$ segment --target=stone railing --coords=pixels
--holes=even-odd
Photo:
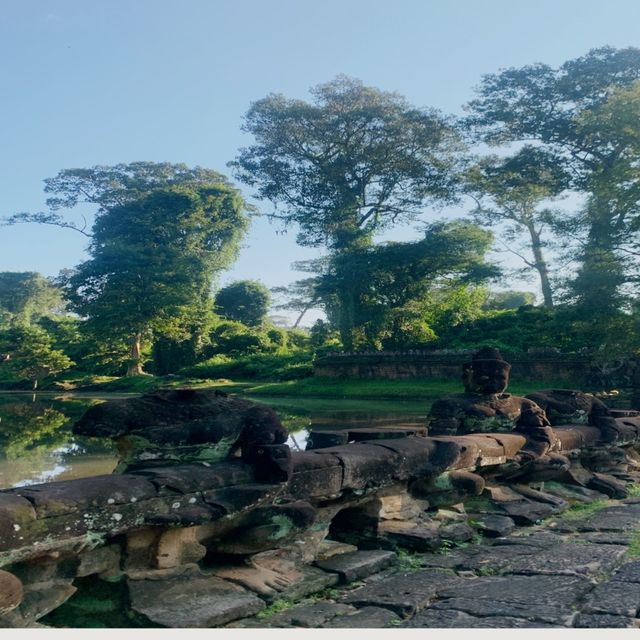
[[[461,365],[470,359],[470,352],[445,353],[414,350],[412,351],[350,353],[340,353],[330,354],[314,360],[314,374],[318,376],[353,378],[384,379],[432,378],[459,380]],[[593,363],[591,356],[578,354],[565,354],[552,352],[529,354],[505,354],[505,358],[512,364],[511,374],[515,378],[521,380],[549,382],[564,382],[571,383],[571,388],[588,386],[591,368]]]
[[[517,457],[526,439],[517,433],[489,434],[430,438],[400,430],[362,430],[334,435],[333,446],[293,453],[286,477],[278,470],[272,477],[239,460],[217,463],[149,468],[131,473],[36,485],[0,491],[0,626],[29,627],[71,598],[81,578],[125,582],[132,611],[155,625],[170,627],[212,627],[255,614],[279,594],[293,599],[359,575],[339,568],[338,554],[360,548],[392,549],[399,545],[414,549],[434,549],[444,541],[474,535],[471,525],[432,517],[443,506],[468,502],[474,525],[487,535],[502,535],[504,527],[530,524],[568,505],[565,500],[548,495],[529,485],[550,478],[617,498],[626,495],[625,481],[635,480],[640,456],[635,447],[640,441],[639,421],[619,415],[619,441],[604,444],[596,427],[572,425],[555,428],[559,452],[571,459],[571,467],[552,467],[547,459],[524,463]],[[317,434],[317,444],[330,445],[332,434]]]

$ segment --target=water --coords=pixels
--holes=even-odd
[[[0,489],[58,480],[64,480],[111,473],[116,466],[117,458],[113,444],[107,439],[82,438],[71,433],[71,426],[93,403],[124,396],[116,394],[105,395],[73,394],[58,395],[47,393],[39,394],[6,392],[0,394]],[[426,401],[318,399],[310,398],[269,398],[261,397],[254,400],[273,406],[290,432],[289,444],[293,450],[304,450],[309,432],[313,428],[330,429],[381,426],[409,427],[422,426],[429,407]]]

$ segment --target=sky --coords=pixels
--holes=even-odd
[[[436,108],[447,114],[460,114],[483,75],[536,62],[557,66],[598,46],[640,46],[640,3],[636,0],[436,0],[156,0],[2,0],[0,16],[0,198],[0,217],[44,208],[43,180],[65,169],[139,161],[178,162],[212,168],[229,176],[227,165],[252,139],[241,131],[242,118],[252,102],[274,92],[307,100],[309,88],[343,73],[361,79],[365,84],[402,94],[415,106]],[[49,277],[86,259],[87,238],[74,231],[31,225],[0,227],[0,271],[38,271]],[[269,287],[285,285],[305,275],[291,269],[291,262],[320,256],[320,251],[297,247],[294,228],[283,229],[263,217],[254,220],[235,266],[219,278],[222,285],[238,279],[259,279]],[[441,212],[425,209],[423,221],[441,216]],[[396,232],[395,237],[414,237],[412,228]],[[256,203],[263,213],[271,210],[269,203]],[[238,184],[249,200],[251,189]],[[463,204],[451,214],[466,212]]]

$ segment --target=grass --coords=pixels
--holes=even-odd
[[[610,506],[615,503],[610,500],[600,499],[602,500],[596,500],[592,502],[575,504],[568,508],[562,515],[563,518],[567,520],[579,520],[585,518],[606,507]]]
[[[631,559],[640,558],[640,528],[636,528],[633,532],[632,537],[627,550],[626,554],[627,558]]]
[[[266,607],[255,616],[256,618],[261,619],[267,619],[292,607],[296,604],[293,600],[284,598],[275,601]]]
[[[396,548],[396,554],[398,559],[397,568],[403,572],[414,572],[422,569],[422,561],[421,557],[402,548]]]

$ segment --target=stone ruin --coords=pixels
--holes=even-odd
[[[165,390],[133,399],[110,401],[90,409],[73,428],[77,433],[114,438],[122,460],[116,474],[0,490],[0,627],[39,627],[39,621],[65,603],[87,581],[123,587],[128,612],[145,626],[183,627],[250,626],[252,618],[279,597],[294,601],[327,588],[364,578],[397,562],[397,551],[431,552],[483,536],[487,541],[505,540],[517,527],[530,526],[568,508],[573,499],[626,498],[630,484],[640,480],[640,417],[637,412],[610,409],[591,395],[569,390],[540,391],[523,398],[506,394],[509,366],[496,350],[484,349],[462,368],[465,391],[434,402],[426,427],[320,430],[310,433],[306,452],[292,452],[285,443],[286,433],[272,409],[210,390]],[[414,587],[420,593],[447,584],[450,576],[435,572]],[[343,613],[341,624],[353,627],[361,612],[352,596]],[[393,614],[401,618],[416,614],[415,606],[410,614],[402,608]]]

